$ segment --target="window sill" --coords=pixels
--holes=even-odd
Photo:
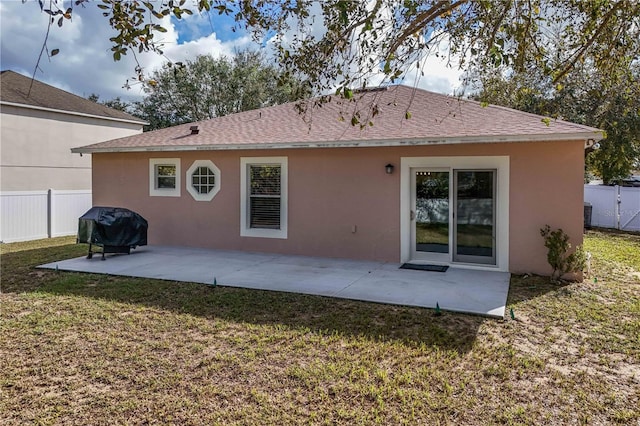
[[[271,238],[276,239],[286,239],[288,238],[286,229],[280,229],[276,230],[272,229],[246,228],[242,228],[240,234],[241,237]]]

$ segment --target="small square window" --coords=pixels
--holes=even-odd
[[[161,165],[159,164],[155,166],[156,168],[155,177],[156,175],[156,189],[176,189],[176,165]]]
[[[180,159],[174,158],[159,158],[157,159],[150,159],[149,176],[149,186],[150,196],[165,196],[180,197]]]

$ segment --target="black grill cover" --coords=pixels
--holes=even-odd
[[[88,211],[79,219],[78,234],[78,243],[87,243],[101,246],[130,247],[142,246],[147,245],[147,235],[148,223],[143,217],[136,213],[125,208],[109,207],[93,207]]]

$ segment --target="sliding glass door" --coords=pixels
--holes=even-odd
[[[441,263],[456,262],[478,264],[496,264],[496,209],[496,170],[467,170],[421,169],[411,169],[412,200],[411,209],[411,222],[412,260],[421,261],[431,261]]]
[[[496,170],[454,170],[454,194],[455,207],[453,241],[453,258],[454,262],[489,264],[496,264],[496,257],[495,194]]]

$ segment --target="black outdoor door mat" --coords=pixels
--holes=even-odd
[[[400,269],[420,270],[424,271],[441,272],[446,272],[450,266],[444,265],[433,265],[417,264],[405,263],[400,266]]]

